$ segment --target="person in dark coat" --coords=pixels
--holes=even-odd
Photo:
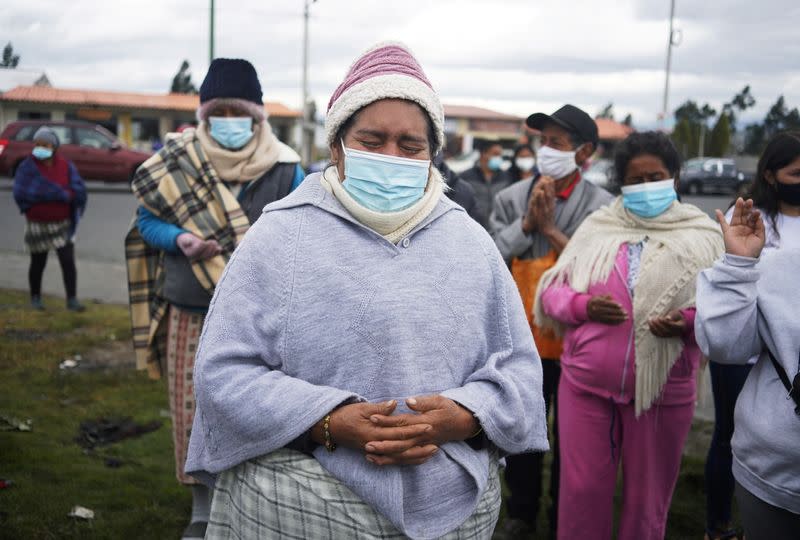
[[[433,164],[440,172],[450,190],[446,192],[447,196],[452,200],[464,208],[470,216],[477,221],[479,221],[479,215],[477,212],[477,207],[475,191],[470,184],[463,179],[445,163],[443,153],[439,152],[433,160]]]
[[[489,229],[489,217],[492,211],[495,195],[513,182],[506,172],[502,170],[503,161],[502,156],[502,146],[496,142],[490,142],[479,145],[480,154],[475,166],[461,174],[461,178],[470,184],[474,190],[476,197],[478,221],[485,229]]]
[[[42,279],[49,251],[56,251],[62,273],[67,299],[67,309],[74,311],[84,311],[84,307],[77,299],[77,274],[74,252],[74,238],[78,222],[85,208],[87,198],[85,186],[74,164],[58,155],[59,139],[51,128],[45,126],[38,129],[33,138],[34,146],[31,156],[27,157],[17,168],[14,180],[14,198],[20,210],[26,217],[24,238],[26,249],[32,256],[28,274],[32,307],[37,310],[44,310],[41,294]]]

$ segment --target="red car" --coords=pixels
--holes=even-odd
[[[129,149],[123,146],[112,133],[100,126],[78,121],[66,121],[23,120],[10,123],[0,134],[0,176],[14,176],[17,167],[32,151],[34,133],[42,126],[47,126],[54,130],[60,141],[59,153],[63,157],[73,162],[83,178],[113,182],[129,182],[137,168],[148,158],[150,154]]]

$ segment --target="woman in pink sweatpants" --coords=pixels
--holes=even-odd
[[[623,477],[619,538],[625,540],[663,539],[667,514],[679,471],[682,449],[690,428],[696,393],[695,376],[701,355],[694,337],[694,283],[700,269],[710,266],[723,249],[718,227],[696,207],[677,202],[674,187],[681,162],[669,139],[658,133],[637,133],[621,143],[615,160],[624,195],[590,216],[576,232],[554,268],[543,276],[535,310],[537,322],[563,332],[562,378],[558,392],[561,474],[558,539],[612,538],[613,500],[620,461]]]

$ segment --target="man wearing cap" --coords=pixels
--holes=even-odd
[[[247,60],[218,58],[213,61],[200,88],[200,106],[197,111],[199,127],[168,135],[163,148],[140,167],[132,181],[132,189],[140,204],[134,226],[125,239],[134,343],[138,368],[147,369],[152,378],[167,376],[178,482],[191,487],[193,496],[192,516],[182,538],[201,538],[205,536],[209,513],[209,490],[183,470],[195,411],[193,371],[194,358],[202,327],[212,296],[226,264],[249,228],[261,215],[265,206],[288,195],[305,177],[297,153],[276,138],[267,120],[262,99],[262,89],[254,68]]]
[[[554,432],[552,438],[553,458],[550,487],[551,507],[549,511],[551,535],[555,535],[557,510],[559,469],[556,413],[557,392],[561,369],[558,360],[561,353],[561,343],[552,333],[540,330],[533,324],[532,309],[539,277],[553,265],[571,236],[587,216],[613,199],[610,193],[581,178],[580,168],[594,152],[598,142],[598,130],[595,122],[588,114],[573,105],[566,104],[551,115],[536,112],[527,119],[528,126],[541,132],[541,146],[538,152],[538,166],[540,174],[532,179],[515,183],[498,193],[489,222],[489,229],[502,256],[510,266],[524,303],[536,344],[543,361],[544,398],[554,417]],[[511,494],[508,502],[509,518],[504,526],[509,538],[535,530],[541,492],[543,453],[529,453],[508,457],[505,475]]]

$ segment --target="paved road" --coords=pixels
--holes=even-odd
[[[123,241],[131,222],[136,205],[134,198],[123,186],[109,186],[98,182],[89,185],[89,200],[86,213],[79,228],[76,244],[78,258],[79,296],[84,299],[90,299],[114,303],[127,303],[127,291]],[[24,222],[14,203],[8,179],[0,179],[0,287],[27,290],[28,256],[24,253],[22,237]],[[697,196],[684,196],[683,201],[696,205],[713,217],[714,208],[726,209],[731,197]],[[60,272],[55,257],[51,256],[45,275],[43,286],[44,292],[59,296],[63,295]],[[706,369],[696,415],[706,420],[713,420],[713,404],[711,399],[708,373]]]
[[[89,185],[89,199],[86,212],[78,230],[76,245],[78,272],[78,294],[80,298],[116,303],[127,303],[126,271],[124,265],[124,238],[130,225],[136,205],[134,198],[124,185],[108,185],[93,181]],[[25,253],[23,241],[24,219],[14,203],[9,179],[0,179],[0,287],[27,290],[27,270],[29,259]],[[64,292],[59,268],[55,256],[51,254],[44,276],[43,289],[45,293],[62,296]]]
[[[136,205],[135,199],[124,186],[93,183],[90,187],[89,199],[86,212],[78,230],[76,245],[78,259],[100,263],[124,263],[124,250],[123,241],[130,225]],[[15,206],[11,192],[9,179],[0,179],[0,252],[24,253],[22,237],[24,225],[24,219]],[[695,204],[712,216],[715,208],[726,208],[730,201],[730,197],[708,196],[685,196],[682,201]]]

